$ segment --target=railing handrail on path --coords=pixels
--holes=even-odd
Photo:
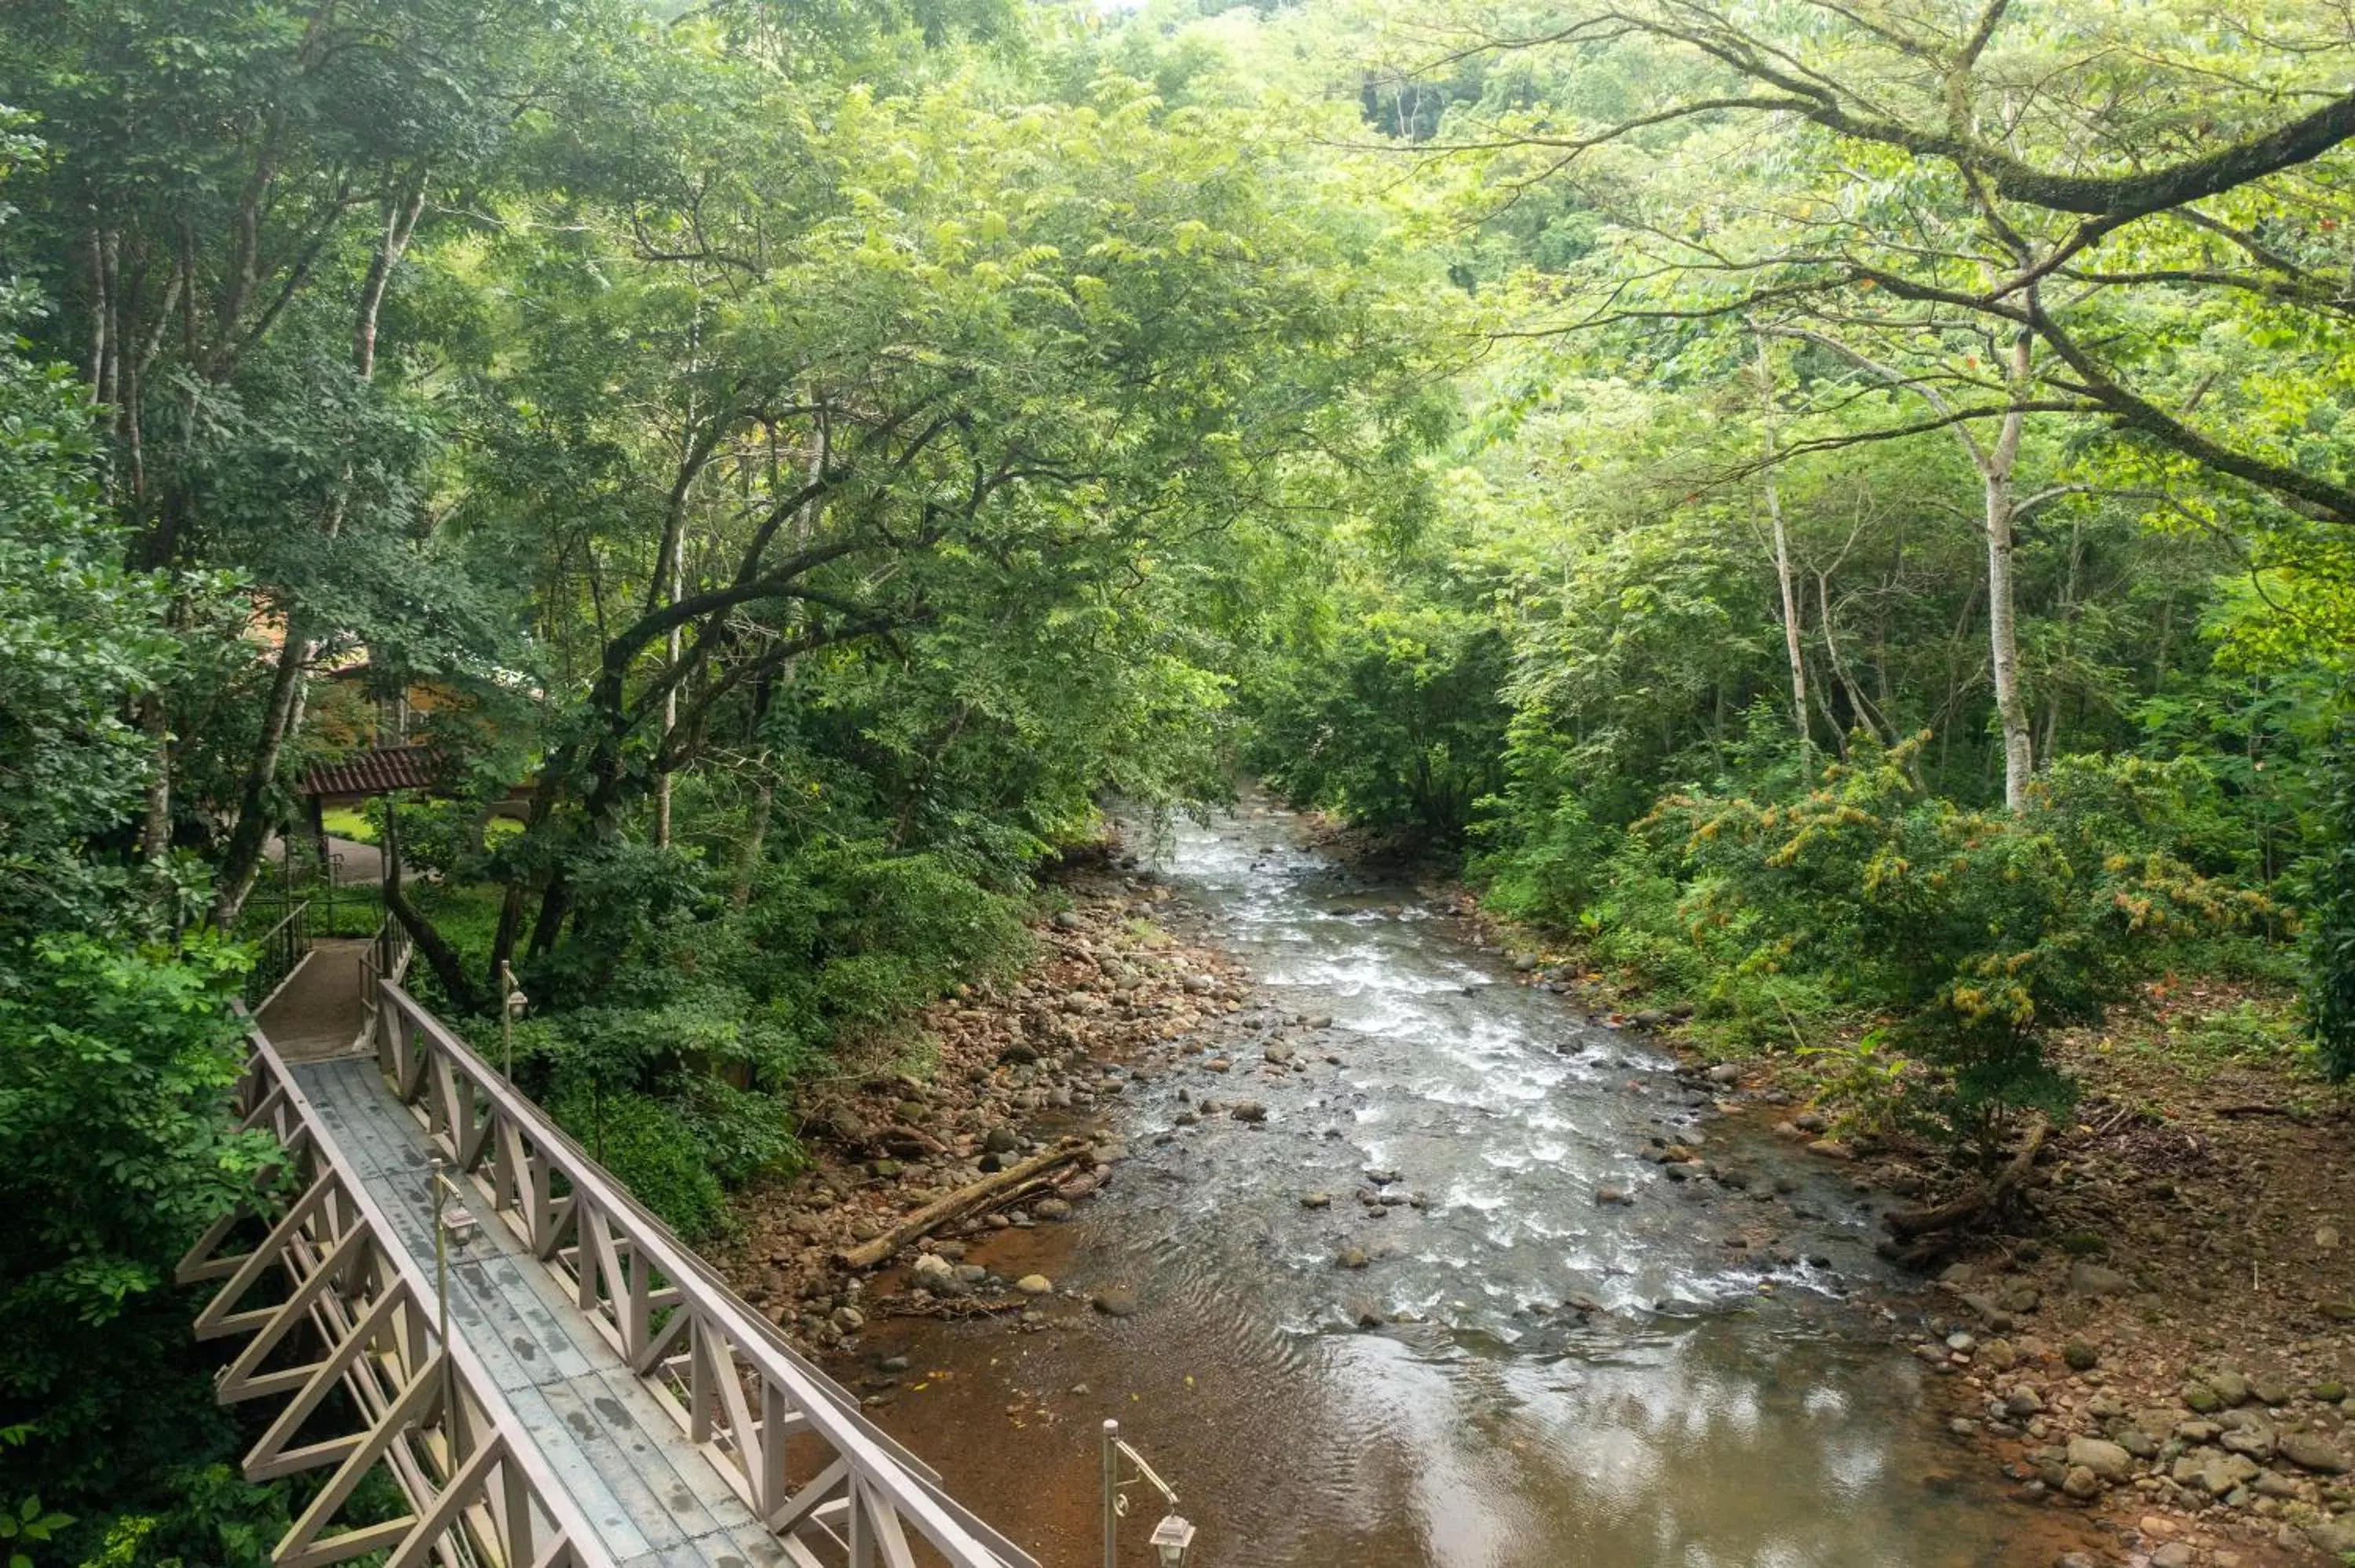
[[[388,980],[397,985],[403,981],[414,950],[413,939],[398,917],[388,910],[359,959],[363,1023],[360,1041],[372,1042],[378,1038],[378,1020],[383,1002],[379,981]]]
[[[244,986],[244,1000],[256,1009],[289,979],[309,949],[307,928],[308,899],[289,899],[282,916],[254,942],[259,949],[254,968],[249,972]]]
[[[243,1131],[268,1129],[278,1140],[300,1192],[250,1252],[223,1255],[219,1249],[251,1212],[224,1217],[193,1245],[175,1272],[180,1283],[225,1280],[197,1319],[198,1339],[253,1335],[216,1381],[222,1403],[293,1395],[243,1460],[245,1477],[253,1482],[331,1465],[336,1467],[272,1552],[279,1568],[315,1568],[384,1551],[388,1568],[474,1563],[514,1568],[613,1568],[613,1561],[570,1496],[548,1471],[531,1438],[473,1349],[458,1335],[442,1344],[436,1324],[436,1289],[332,1139],[279,1053],[257,1028],[237,1095]],[[409,1516],[330,1532],[327,1528],[378,1464],[388,1466],[412,1504]],[[340,1385],[362,1421],[361,1430],[289,1446],[315,1422]],[[306,1323],[327,1349],[318,1361],[276,1368],[276,1353]],[[240,1309],[255,1285],[275,1271],[289,1291],[276,1302]]]
[[[933,1472],[864,1417],[847,1393],[792,1349],[781,1334],[520,1092],[398,984],[379,979],[378,1061],[397,1094],[422,1117],[429,1138],[486,1196],[492,1212],[571,1290],[577,1305],[761,1520],[788,1545],[842,1557],[856,1567],[915,1568],[910,1530],[954,1568],[1038,1568],[1033,1558],[944,1495]],[[826,1450],[815,1474],[795,1480],[789,1451],[795,1437],[814,1437]]]

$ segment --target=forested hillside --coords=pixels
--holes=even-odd
[[[882,1053],[922,1064],[916,1010],[1029,960],[1040,870],[1102,834],[1105,813],[1212,810],[1248,778],[1440,862],[1524,934],[1718,1054],[1803,1056],[1854,1131],[1930,1139],[1982,1171],[2074,1102],[2048,1043],[2169,975],[2228,989],[2230,1049],[2301,1096],[2355,1065],[2355,31],[2332,5],[2044,4],[1485,5],[725,0],[0,0],[0,1510],[32,1563],[261,1563],[300,1484],[246,1485],[170,1266],[268,1162],[222,1116],[259,941],[318,877],[305,776],[394,744],[430,752],[435,781],[336,816],[336,837],[397,852],[405,874],[346,900],[343,936],[391,920],[418,944],[413,989],[488,1043],[513,973],[515,1076],[688,1240],[727,1237],[734,1189],[799,1164],[809,1086]]]

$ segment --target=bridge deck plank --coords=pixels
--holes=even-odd
[[[623,1564],[767,1568],[788,1562],[787,1552],[679,1429],[653,1394],[571,1304],[567,1292],[474,1194],[469,1196],[478,1222],[450,1268],[452,1326],[475,1349],[558,1478]],[[293,1069],[323,1121],[388,1214],[403,1245],[432,1272],[433,1243],[428,1145],[423,1128],[386,1085],[371,1058],[300,1064]]]

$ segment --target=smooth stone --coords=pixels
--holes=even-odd
[[[2344,1474],[2349,1467],[2346,1458],[2327,1440],[2319,1435],[2307,1432],[2293,1432],[2280,1435],[2276,1442],[2276,1450],[2280,1456],[2305,1469],[2328,1475]]]
[[[2133,1458],[2126,1449],[2115,1443],[2096,1438],[2080,1436],[2072,1438],[2067,1446],[2067,1459],[2070,1466],[2083,1467],[2103,1481],[2115,1483],[2126,1479],[2132,1472]]]

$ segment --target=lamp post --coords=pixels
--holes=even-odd
[[[1178,1495],[1152,1468],[1139,1453],[1119,1436],[1119,1422],[1107,1419],[1103,1427],[1103,1513],[1104,1568],[1118,1568],[1118,1521],[1126,1512],[1125,1489],[1143,1480],[1161,1493],[1169,1510],[1156,1524],[1149,1540],[1163,1568],[1180,1568],[1196,1533],[1196,1527],[1176,1512]],[[1138,1474],[1124,1478],[1120,1473],[1123,1457],[1134,1464]]]
[[[503,1043],[503,1075],[512,1082],[513,1049],[513,1023],[523,1015],[528,1000],[517,982],[509,961],[502,960],[500,965],[502,1039]]]

